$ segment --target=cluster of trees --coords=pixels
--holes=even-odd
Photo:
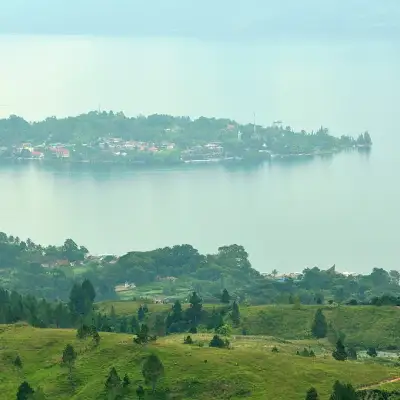
[[[331,395],[330,396],[330,400],[367,400],[371,399],[376,400],[394,400],[399,398],[400,392],[397,391],[389,392],[382,390],[377,389],[373,390],[368,390],[356,391],[354,387],[350,384],[336,381],[333,386]],[[318,394],[317,390],[312,386],[306,393],[305,400],[320,400],[321,398]]]
[[[104,390],[108,399],[112,400],[121,399],[126,394],[131,382],[127,372],[122,379],[121,379],[115,367],[112,367],[109,372],[104,384]],[[156,354],[150,354],[145,359],[142,365],[142,374],[146,385],[150,385],[154,394],[158,382],[164,375],[164,367],[162,362]],[[61,361],[61,365],[68,368],[68,379],[71,384],[74,384],[74,378],[75,363],[79,355],[71,344],[67,344],[62,352]],[[40,388],[34,390],[28,382],[23,381],[18,388],[16,396],[18,400],[44,400],[46,397]],[[141,384],[135,389],[138,399],[144,399],[145,394],[145,390]],[[17,368],[22,368],[22,362],[18,356],[14,364]],[[18,359],[18,365],[16,362]]]
[[[301,275],[296,279],[286,278],[282,281],[275,280],[272,274],[268,279],[255,279],[249,284],[242,287],[236,293],[242,299],[248,299],[253,304],[277,303],[286,304],[293,304],[297,302],[304,304],[344,303],[351,305],[393,305],[400,304],[400,273],[396,270],[387,271],[381,268],[374,268],[372,272],[366,275],[356,274],[347,276],[337,272],[335,266],[325,270],[316,267],[304,269]]]
[[[147,117],[143,116],[129,118],[122,113],[92,111],[78,116],[59,119],[55,117],[51,117],[39,122],[29,123],[20,117],[13,115],[6,119],[0,119],[0,145],[9,146],[30,141],[35,143],[58,142],[80,145],[85,144],[95,144],[100,137],[114,136],[127,140],[133,140],[157,143],[166,142],[174,142],[182,149],[192,146],[214,141],[222,142],[228,154],[244,155],[253,149],[265,148],[274,153],[281,154],[292,154],[311,153],[317,150],[325,151],[358,145],[368,145],[372,143],[368,132],[363,134],[357,139],[347,136],[335,137],[330,135],[327,129],[322,127],[315,132],[308,133],[304,131],[294,132],[290,126],[284,127],[280,124],[266,127],[251,124],[241,125],[232,120],[201,117],[193,120],[188,117],[177,117],[155,114]]]
[[[336,381],[333,386],[332,393],[329,400],[359,400],[357,393],[353,386],[351,384],[343,383]],[[316,389],[313,387],[307,391],[306,395],[305,400],[319,400],[320,398]]]
[[[320,339],[328,337],[328,339],[336,344],[336,346],[332,354],[333,358],[339,361],[344,361],[348,359],[355,360],[357,359],[357,352],[355,348],[351,346],[346,348],[344,343],[345,339],[345,333],[338,331],[336,331],[332,325],[328,324],[324,314],[321,309],[318,309],[315,314],[314,319],[312,323],[311,330],[312,335],[317,339]],[[376,357],[377,353],[376,348],[372,347],[368,347],[366,351],[367,355],[371,357]]]
[[[361,304],[384,305],[400,305],[400,274],[397,270],[386,271],[380,268],[374,268],[370,274],[346,276],[337,272],[334,266],[326,270],[316,268],[306,268],[297,279],[287,278],[280,280],[275,279],[273,274],[268,277],[263,276],[251,266],[248,253],[243,247],[237,244],[219,247],[215,254],[202,254],[192,246],[187,244],[161,248],[149,251],[131,251],[117,259],[113,257],[105,258],[101,261],[90,261],[86,247],[77,245],[72,239],[67,239],[62,246],[51,246],[43,247],[30,240],[22,241],[18,237],[10,236],[0,232],[0,281],[5,288],[17,291],[22,294],[33,294],[38,297],[68,301],[71,286],[75,283],[74,268],[79,264],[81,271],[80,279],[89,279],[96,290],[97,300],[109,300],[117,298],[115,286],[126,281],[134,282],[136,286],[149,285],[161,279],[173,277],[169,282],[170,296],[176,294],[176,278],[178,283],[184,283],[201,295],[205,302],[217,302],[221,289],[228,288],[235,298],[254,304],[278,303],[283,304],[323,304],[327,302],[345,303],[351,305]],[[67,263],[67,266],[57,266],[60,261]]]

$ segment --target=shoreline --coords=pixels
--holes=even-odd
[[[267,163],[272,163],[281,161],[300,160],[315,158],[322,158],[344,152],[360,151],[369,152],[372,146],[359,145],[357,146],[321,152],[294,154],[269,154],[261,158],[252,158],[232,157],[213,159],[183,160],[179,162],[169,163],[152,163],[141,161],[122,162],[114,161],[82,160],[73,160],[65,158],[53,159],[25,158],[18,158],[12,157],[4,158],[0,158],[0,165],[17,165],[32,164],[44,166],[57,166],[98,167],[118,167],[148,169],[168,169],[172,167],[183,167],[187,168],[191,167],[208,166],[258,166]]]

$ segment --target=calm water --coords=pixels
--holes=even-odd
[[[371,154],[346,153],[323,160],[286,164],[274,164],[251,170],[229,170],[217,167],[163,171],[92,171],[50,170],[33,166],[0,167],[0,230],[43,243],[60,243],[69,236],[96,253],[120,253],[133,249],[146,249],[179,243],[190,243],[205,252],[215,251],[221,244],[242,243],[249,252],[254,266],[262,271],[300,270],[307,266],[330,267],[334,262],[340,270],[364,272],[374,267],[398,268],[400,187],[398,183],[400,168],[398,125],[396,115],[400,101],[400,49],[397,43],[336,42],[322,43],[241,44],[159,39],[148,40],[45,37],[0,37],[0,105],[0,117],[15,113],[32,120],[52,115],[75,114],[97,108],[124,110],[127,115],[158,113],[197,116],[202,115],[232,117],[244,122],[250,121],[254,110],[259,123],[267,124],[278,118],[296,128],[310,129],[325,125],[335,134],[356,134],[368,128],[375,143]]]

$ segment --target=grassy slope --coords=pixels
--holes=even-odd
[[[168,399],[238,399],[242,398],[263,399],[269,398],[291,400],[302,398],[309,387],[315,385],[323,399],[327,399],[333,383],[336,379],[350,381],[359,387],[400,375],[400,370],[370,362],[339,362],[322,355],[325,343],[310,342],[290,343],[274,342],[273,339],[259,338],[254,341],[244,338],[233,343],[233,350],[214,349],[206,347],[182,345],[182,335],[163,338],[154,344],[144,347],[133,345],[131,336],[119,334],[101,334],[102,339],[99,348],[85,350],[88,342],[80,342],[75,339],[75,330],[38,329],[27,326],[0,326],[0,384],[4,398],[14,398],[19,383],[26,378],[33,387],[41,386],[48,397],[52,399],[96,399],[101,397],[105,379],[111,366],[115,366],[120,375],[128,373],[132,381],[132,395],[126,398],[133,398],[134,389],[141,380],[140,365],[144,356],[152,351],[156,352],[163,361],[167,375],[160,385],[160,392],[168,388],[171,394]],[[67,371],[59,365],[62,350],[68,342],[81,352],[76,363],[76,371],[79,381],[75,389],[71,390],[67,381]],[[294,355],[296,349],[312,343],[320,355],[315,359],[302,357]],[[12,360],[18,352],[24,364],[23,372],[19,372],[12,365]],[[275,343],[281,351],[277,354],[272,353],[271,348]],[[209,340],[207,336],[199,339]]]
[[[343,331],[346,335],[346,343],[369,346],[382,347],[395,344],[400,347],[400,309],[395,307],[353,306],[346,306],[334,307],[324,306],[323,310],[328,322],[332,322],[336,329]],[[245,307],[241,306],[241,313],[242,327],[245,327],[249,335],[266,335],[289,339],[301,339],[310,337],[310,329],[317,306],[302,306],[300,310],[296,310],[291,306],[257,306]],[[107,302],[99,304],[100,309],[108,313],[113,305],[117,314],[123,314],[127,315],[136,313],[139,305],[137,302]],[[149,304],[150,313],[165,313],[170,309],[171,305],[163,305]],[[212,309],[212,305],[205,305],[204,309]]]

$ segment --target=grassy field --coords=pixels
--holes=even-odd
[[[323,306],[323,311],[329,323],[333,325],[336,330],[341,331],[346,335],[346,341],[348,345],[354,344],[358,346],[385,348],[390,345],[395,345],[400,348],[400,309],[396,307],[352,306],[341,306],[337,307]],[[244,327],[249,335],[265,335],[289,339],[308,339],[311,334],[310,330],[313,319],[318,306],[302,306],[298,311],[291,306],[280,306],[272,305],[270,306],[240,306],[241,320],[241,325],[237,332],[241,332]],[[136,314],[140,302],[99,302],[98,307],[104,312],[109,313],[113,305],[117,314],[126,315]],[[151,313],[159,313],[166,314],[172,305],[148,304]],[[203,309],[210,310],[215,306],[206,304]],[[215,307],[221,307],[218,303]]]
[[[240,399],[247,398],[264,400],[269,399],[296,400],[303,398],[309,386],[315,386],[323,399],[328,399],[333,382],[337,379],[351,383],[358,387],[400,376],[400,370],[395,367],[372,362],[340,362],[333,360],[329,354],[329,344],[324,341],[319,342],[311,340],[297,341],[276,340],[268,337],[240,337],[232,339],[232,349],[215,349],[206,347],[211,335],[192,335],[196,341],[204,342],[205,346],[183,344],[183,335],[170,336],[160,339],[155,343],[145,346],[134,345],[131,336],[122,334],[102,333],[100,345],[96,348],[89,347],[88,342],[76,340],[74,330],[40,329],[22,325],[0,326],[0,385],[2,389],[2,398],[13,399],[18,386],[24,378],[34,387],[41,386],[48,399],[73,399],[80,400],[105,398],[103,393],[104,383],[110,367],[115,366],[121,377],[127,372],[131,379],[131,394],[125,397],[133,400],[136,386],[142,382],[141,365],[144,357],[152,352],[158,354],[165,367],[165,377],[160,383],[155,397],[149,394],[147,398],[170,399]],[[60,365],[62,351],[67,343],[71,343],[79,353],[74,372],[76,380],[74,388],[68,381],[66,369]],[[310,345],[315,351],[317,358],[308,358],[295,355],[296,350]],[[17,370],[11,362],[18,353],[23,361],[23,371]],[[279,353],[270,352],[274,345],[279,349]]]

